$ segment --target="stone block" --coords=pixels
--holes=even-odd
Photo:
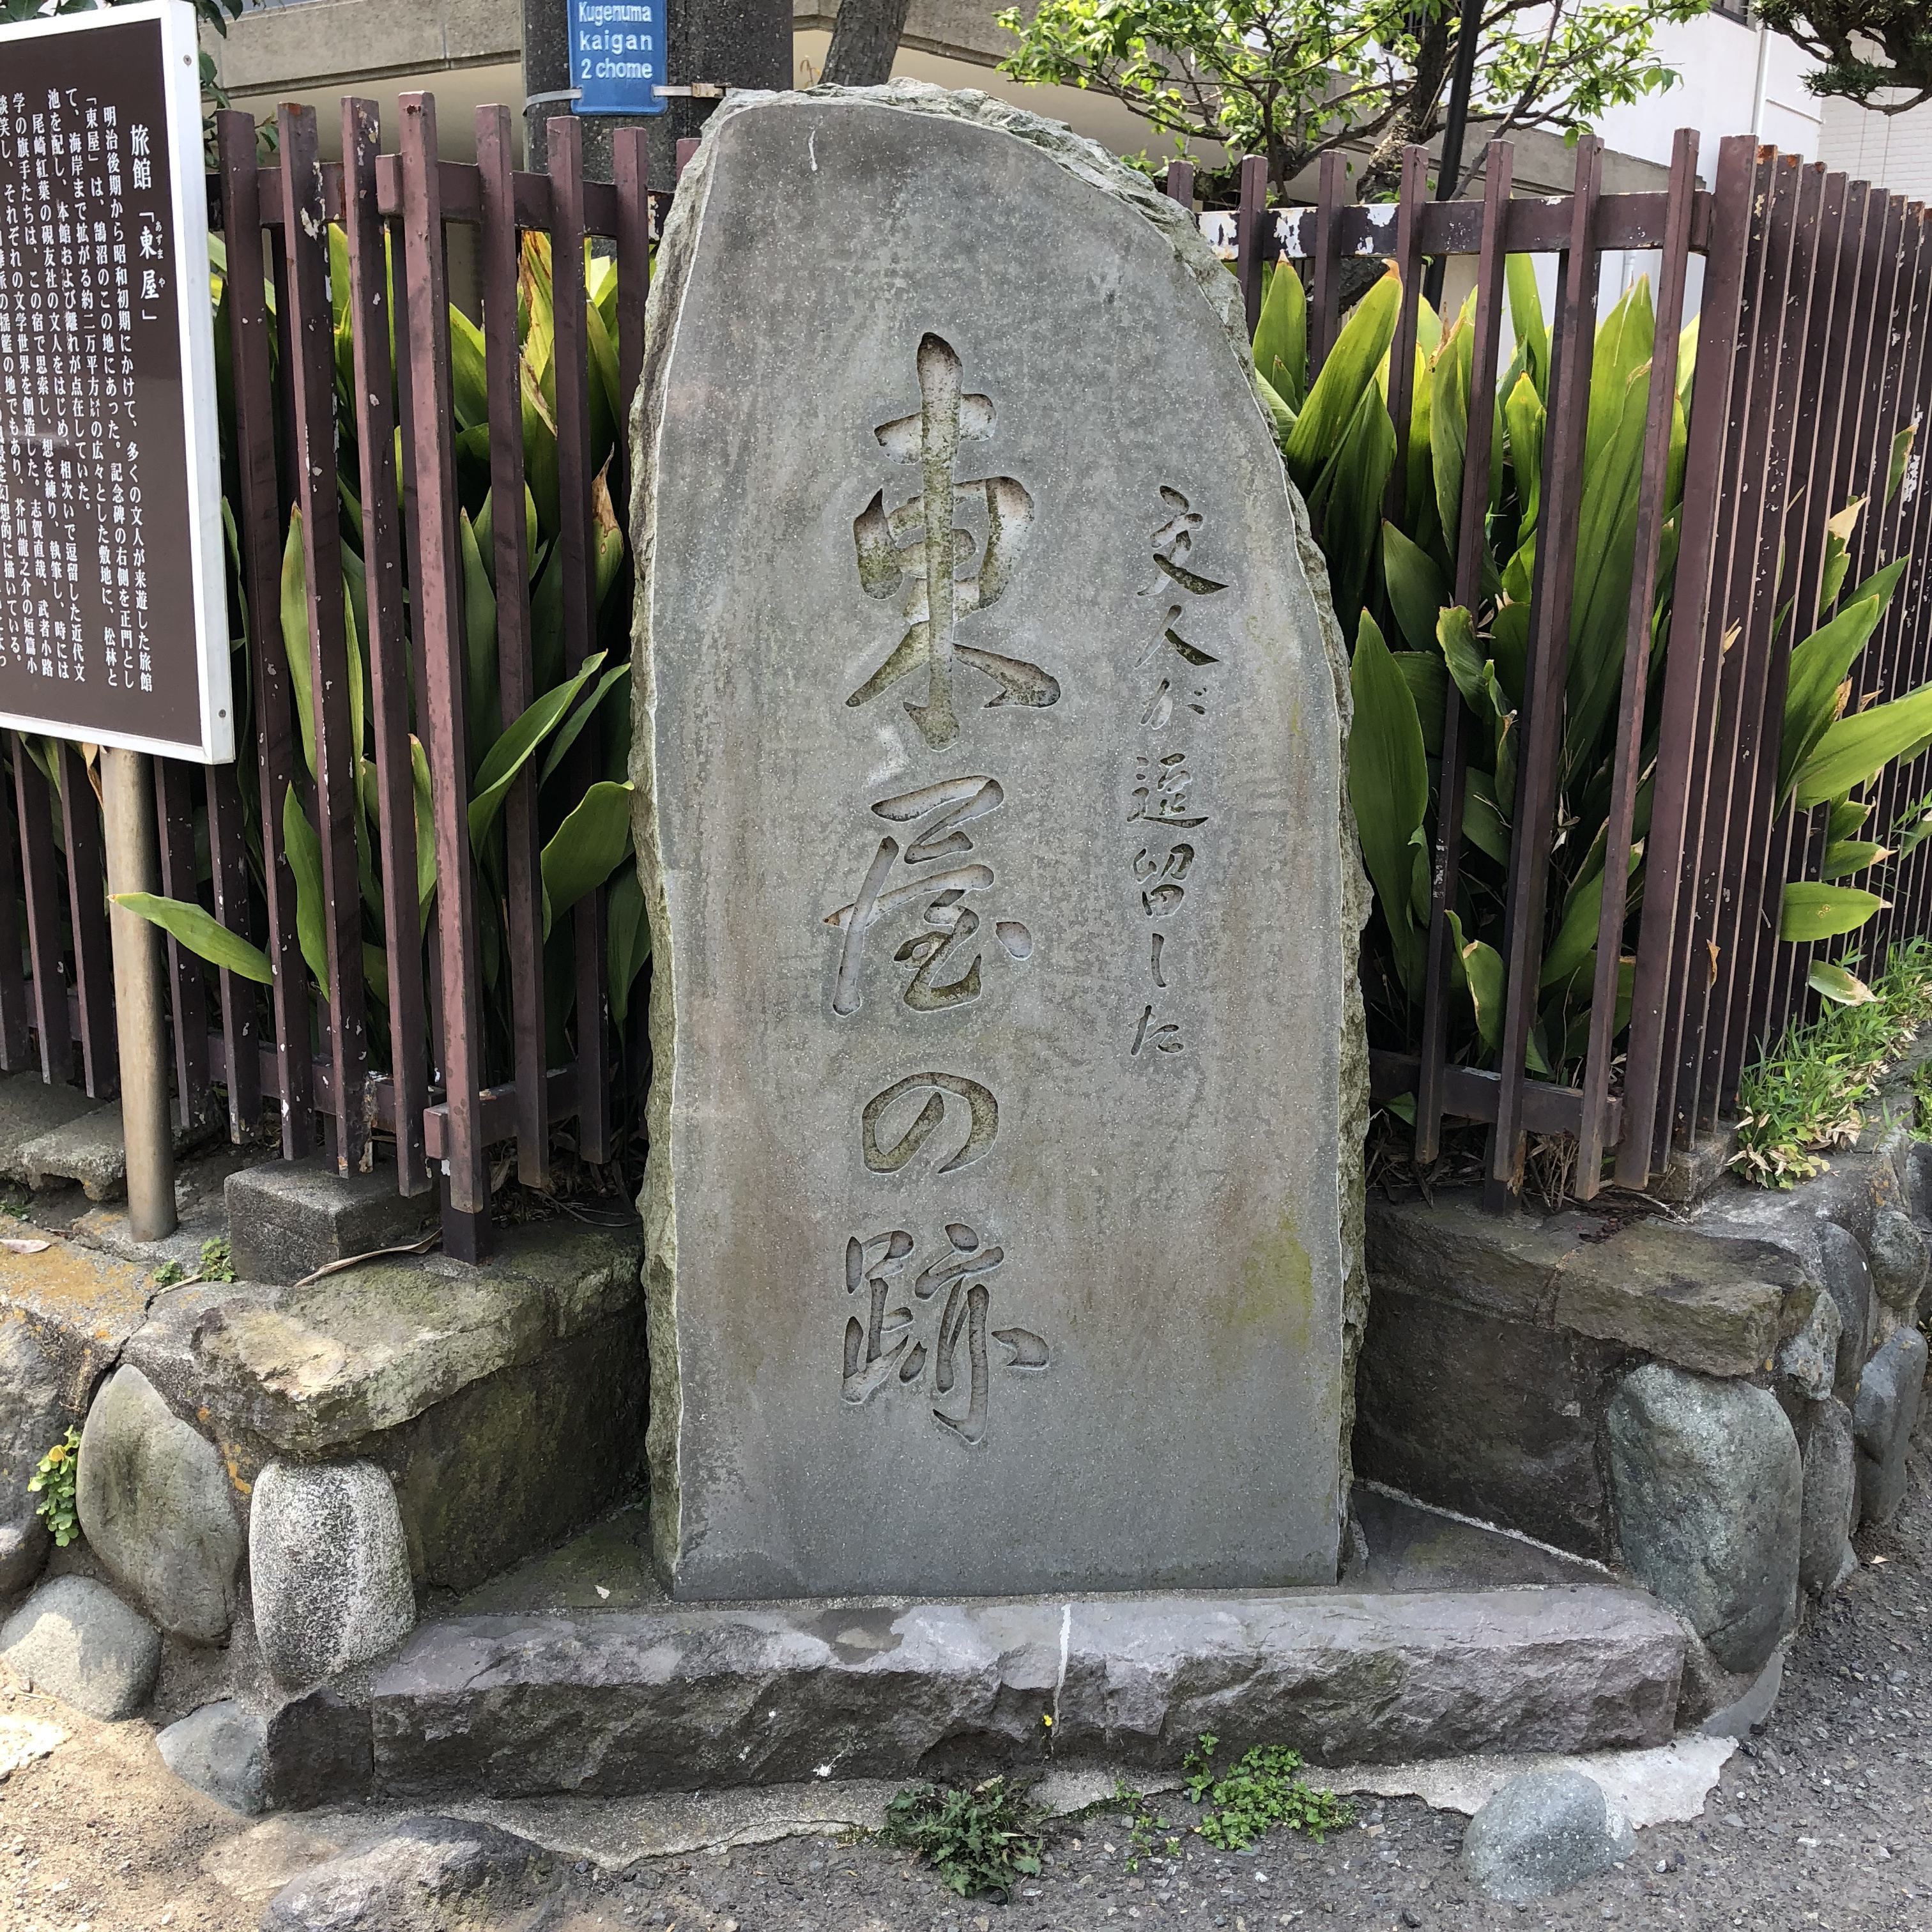
[[[62,1402],[61,1365],[39,1330],[20,1310],[0,1305],[0,1599],[22,1589],[38,1576],[52,1545],[28,1486],[45,1453],[62,1439],[75,1419]]]
[[[162,1641],[158,1631],[104,1585],[86,1576],[70,1574],[44,1582],[0,1629],[0,1658],[38,1690],[103,1720],[130,1716],[147,1701],[158,1670]]]
[[[1834,1400],[1815,1403],[1810,1409],[1803,1451],[1803,1496],[1799,1571],[1800,1585],[1811,1594],[1820,1595],[1834,1587],[1856,1561],[1849,1540],[1858,1496],[1852,1417],[1843,1405]]]
[[[1895,1208],[1885,1208],[1875,1214],[1870,1256],[1875,1289],[1880,1302],[1907,1323],[1914,1319],[1927,1278],[1928,1246],[1926,1238],[1906,1214]]]
[[[1864,1249],[1847,1231],[1827,1220],[1818,1228],[1822,1265],[1820,1280],[1839,1309],[1841,1323],[1832,1391],[1838,1400],[1847,1403],[1855,1398],[1858,1378],[1876,1342],[1878,1303],[1874,1292],[1870,1268]]]
[[[466,1591],[574,1530],[631,1492],[641,1474],[648,1371],[643,1313],[633,1292],[630,1310],[576,1335],[530,1362],[467,1386],[389,1436],[376,1451],[392,1476],[416,1576],[422,1586]]]
[[[423,1626],[375,1682],[372,1710],[378,1795],[398,1800],[572,1792],[587,1796],[833,1778],[897,1778],[1043,1762],[1043,1713],[1052,1712],[1054,1759],[1173,1769],[1201,1730],[1214,1730],[1231,1753],[1261,1742],[1289,1743],[1323,1764],[1394,1761],[1507,1749],[1570,1752],[1660,1744],[1670,1736],[1685,1640],[1675,1618],[1642,1593],[1598,1586],[1371,1596],[1345,1592],[867,1607],[808,1604],[747,1610],[673,1606],[650,1612],[459,1619]]]
[[[1354,1454],[1358,1474],[1430,1502],[1600,1560],[1616,1556],[1616,1526],[1594,1448],[1607,1370],[1604,1352],[1579,1339],[1435,1296],[1408,1293],[1374,1266],[1367,1331],[1358,1370]],[[1380,1216],[1370,1214],[1371,1242]]]
[[[249,1553],[254,1624],[262,1656],[278,1682],[291,1689],[314,1684],[349,1666],[378,1658],[401,1640],[414,1624],[416,1608],[404,1535],[389,1478],[373,1463],[350,1462],[303,1467],[275,1462],[262,1470],[255,1484],[250,1520]]]
[[[118,1100],[88,1106],[88,1109],[20,1143],[16,1156],[28,1185],[37,1191],[58,1181],[78,1182],[88,1200],[101,1203],[118,1198],[125,1192],[126,1152]],[[208,1124],[199,1121],[185,1127],[176,1126],[172,1138],[178,1155],[208,1141],[212,1130]]]
[[[1904,1500],[1906,1483],[1906,1453],[1922,1406],[1928,1361],[1925,1337],[1916,1328],[1900,1328],[1874,1354],[1861,1378],[1852,1418],[1859,1458],[1861,1512],[1865,1522],[1888,1523]]]
[[[1827,1292],[1817,1294],[1810,1317],[1799,1330],[1782,1343],[1774,1358],[1777,1371],[1801,1400],[1818,1402],[1830,1397],[1834,1384],[1843,1319],[1836,1300]]]
[[[166,1633],[208,1643],[226,1636],[234,1608],[244,1540],[233,1490],[214,1445],[173,1413],[138,1369],[123,1365],[109,1380],[94,1401],[82,1436],[76,1488],[78,1514],[88,1543],[122,1589],[142,1606]]]
[[[540,1846],[489,1824],[437,1816],[405,1818],[372,1846],[339,1853],[299,1874],[273,1898],[261,1922],[262,1932],[486,1932],[486,1928],[533,1926],[528,1909],[536,1902],[538,1880],[555,1862]]]
[[[0,1178],[23,1184],[28,1182],[28,1171],[22,1159],[22,1148],[39,1137],[100,1109],[100,1104],[70,1084],[46,1082],[37,1074],[25,1072],[0,1076]]]
[[[373,1775],[373,1744],[370,1712],[366,1700],[358,1702],[332,1684],[320,1684],[280,1704],[268,1718],[262,1746],[265,1801],[272,1810],[298,1810],[352,1802],[370,1796]]]
[[[1624,1377],[1608,1411],[1608,1437],[1623,1558],[1634,1574],[1661,1600],[1682,1612],[1726,1671],[1754,1673],[1796,1622],[1803,1484],[1802,1463],[1793,1431],[1774,1395],[1762,1388],[1694,1376],[1662,1363],[1648,1363]]]
[[[1474,1816],[1465,1834],[1460,1858],[1465,1874],[1478,1892],[1509,1904],[1525,1902],[1564,1892],[1620,1863],[1635,1850],[1635,1835],[1626,1820],[1610,1811],[1601,1786],[1580,1772],[1526,1773],[1502,1786]]]
[[[245,1281],[290,1284],[333,1262],[414,1240],[436,1216],[437,1198],[433,1191],[413,1198],[398,1194],[393,1165],[380,1165],[368,1174],[339,1175],[333,1159],[320,1154],[296,1162],[270,1160],[227,1176],[224,1188],[232,1255],[236,1274]]]
[[[263,1810],[263,1720],[236,1701],[226,1700],[204,1706],[158,1732],[154,1741],[164,1763],[173,1774],[233,1810],[250,1816]]]
[[[1004,103],[904,83],[874,91],[732,95],[708,121],[658,253],[634,476],[637,848],[656,940],[654,1120],[648,1178],[654,1538],[674,1592],[689,1598],[1276,1585],[1334,1579],[1347,1483],[1348,1346],[1361,1313],[1358,1235],[1366,1066],[1356,982],[1362,884],[1345,801],[1346,664],[1317,558],[1256,398],[1237,290],[1188,216],[1088,142]],[[1096,412],[1064,377],[1070,339],[1133,406]],[[838,344],[802,375],[800,343]]]

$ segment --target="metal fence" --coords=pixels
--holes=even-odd
[[[1412,1095],[1418,1153],[1433,1156],[1444,1116],[1490,1123],[1496,1201],[1522,1185],[1526,1136],[1567,1132],[1579,1142],[1576,1192],[1595,1192],[1602,1154],[1637,1187],[1734,1099],[1742,1064],[1804,1004],[1806,956],[1778,942],[1774,886],[1819,864],[1820,814],[1773,816],[1774,744],[1790,638],[1778,628],[1780,600],[1811,590],[1822,566],[1822,517],[1798,512],[1882,492],[1898,430],[1921,419],[1932,374],[1925,352],[1932,245],[1922,208],[1745,140],[1724,143],[1710,190],[1700,188],[1696,135],[1680,133],[1666,192],[1604,196],[1599,143],[1580,140],[1569,196],[1514,199],[1506,145],[1492,147],[1480,200],[1431,201],[1421,149],[1411,149],[1392,208],[1352,206],[1340,156],[1325,157],[1312,208],[1268,211],[1263,166],[1242,171],[1234,266],[1252,328],[1267,260],[1302,264],[1309,290],[1311,376],[1336,339],[1342,267],[1351,256],[1390,256],[1405,290],[1390,364],[1401,474],[1424,265],[1433,256],[1473,256],[1476,268],[1470,419],[1488,421],[1495,401],[1510,254],[1558,258],[1542,502],[1509,873],[1508,1007],[1497,1069],[1451,1064],[1446,908],[1455,902],[1468,720],[1454,685],[1445,718],[1420,1052],[1372,1054],[1378,1098]],[[600,237],[615,253],[620,415],[612,496],[628,502],[622,417],[635,393],[654,227],[642,134],[616,135],[614,185],[584,179],[580,126],[567,116],[550,124],[547,174],[514,171],[508,110],[478,110],[472,164],[439,160],[433,99],[405,95],[395,152],[383,153],[373,103],[345,101],[340,164],[319,160],[314,115],[284,108],[271,165],[247,116],[219,116],[210,209],[226,250],[237,603],[246,605],[253,788],[246,766],[156,766],[164,890],[266,945],[276,970],[267,992],[169,942],[177,1107],[185,1121],[223,1088],[232,1132],[254,1132],[265,1098],[277,1102],[286,1157],[322,1139],[345,1173],[367,1166],[372,1134],[394,1140],[398,1186],[419,1193],[441,1178],[449,1250],[474,1258],[489,1239],[491,1148],[514,1143],[516,1171],[542,1186],[561,1123],[588,1161],[610,1156],[614,1062],[600,894],[580,901],[573,920],[576,1021],[558,1060],[548,1020],[534,779],[526,771],[506,800],[502,917],[512,1037],[487,1053],[479,994],[478,881],[468,836],[463,564],[458,537],[446,230],[476,230],[487,392],[496,646],[506,726],[532,701],[518,251],[525,232],[548,236],[554,274],[554,359],[566,669],[592,647],[590,346],[584,323],[586,241]],[[1530,1078],[1523,1071],[1544,917],[1600,259],[1606,250],[1655,250],[1660,263],[1594,999],[1585,1076],[1579,1088]],[[12,826],[0,826],[0,1066],[114,1090],[115,1047],[100,819],[82,749],[10,735]],[[1640,767],[1679,325],[1694,254],[1705,259],[1673,606],[1641,909],[1622,894]],[[1925,591],[1927,492],[1908,487],[1858,534],[1852,580],[1909,548],[1914,562],[1862,661],[1861,691],[1894,695],[1932,674]],[[352,739],[338,478],[335,292],[352,317],[355,474],[365,564],[370,770]],[[320,847],[329,998],[304,969],[290,857],[277,805],[293,784]],[[296,695],[280,618],[284,532],[299,511],[316,750],[312,784],[298,756]],[[1474,609],[1479,596],[1490,440],[1470,437],[1454,596]],[[361,905],[373,886],[385,914],[388,1072],[372,1071]],[[412,734],[419,734],[430,778],[437,893],[424,972]],[[1932,842],[1900,870],[1880,936],[1888,944],[1932,925]],[[1613,1036],[1617,969],[1634,928],[1635,994],[1627,1046]],[[1886,780],[1882,811],[1932,785],[1932,752]],[[359,850],[357,787],[380,798],[378,849]],[[588,746],[573,749],[573,784],[588,782]],[[1170,194],[1192,195],[1191,170],[1170,170]],[[346,252],[332,272],[328,224],[338,224]]]
[[[1268,213],[1262,163],[1244,164],[1234,256],[1252,330],[1268,260],[1299,262],[1310,284],[1310,380],[1339,329],[1339,266],[1350,256],[1390,256],[1403,281],[1388,392],[1402,476],[1422,270],[1430,257],[1476,257],[1470,421],[1486,420],[1495,404],[1508,254],[1554,254],[1558,282],[1541,492],[1551,538],[1537,556],[1508,877],[1507,1012],[1495,1071],[1448,1061],[1448,909],[1456,898],[1468,717],[1454,683],[1448,690],[1420,1054],[1372,1053],[1375,1097],[1414,1096],[1418,1159],[1434,1159],[1445,1114],[1492,1125],[1487,1170],[1492,1205],[1520,1194],[1529,1133],[1574,1136],[1576,1196],[1596,1194],[1606,1150],[1618,1185],[1641,1189],[1681,1145],[1734,1107],[1744,1065],[1807,1008],[1811,949],[1779,940],[1779,892],[1785,880],[1819,877],[1825,812],[1775,813],[1776,753],[1792,634],[1780,614],[1816,607],[1828,514],[1862,496],[1848,580],[1909,550],[1912,561],[1858,668],[1854,704],[1902,694],[1932,676],[1924,490],[1886,488],[1896,438],[1922,420],[1932,390],[1926,326],[1932,259],[1923,207],[1738,136],[1722,142],[1712,188],[1696,185],[1697,136],[1680,130],[1664,193],[1600,194],[1600,143],[1581,137],[1570,196],[1512,200],[1509,146],[1490,148],[1480,200],[1430,201],[1424,150],[1410,148],[1394,207],[1350,206],[1340,156],[1324,158],[1316,206]],[[1524,1067],[1545,931],[1581,470],[1601,257],[1633,249],[1658,254],[1655,347],[1643,450],[1588,1057],[1579,1088],[1532,1078]],[[1705,264],[1659,735],[1652,766],[1642,762],[1678,337],[1692,255]],[[1864,944],[1868,961],[1932,926],[1932,857],[1922,845],[1889,878],[1890,908]],[[1477,610],[1490,442],[1469,438],[1454,596]],[[1876,787],[1880,826],[1932,785],[1932,753],[1924,753]],[[1654,788],[1640,909],[1624,897],[1635,800],[1646,776]],[[1615,1036],[1618,963],[1634,937],[1634,994],[1627,1041]],[[1189,200],[1192,171],[1173,169],[1168,191]]]

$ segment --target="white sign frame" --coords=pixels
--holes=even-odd
[[[214,765],[232,762],[236,755],[234,706],[230,663],[212,302],[196,22],[191,0],[134,0],[134,3],[0,26],[0,52],[21,41],[156,22],[160,28],[167,116],[166,141],[176,250],[174,294],[178,328],[184,440],[191,499],[188,511],[201,731],[200,744],[79,728],[73,724],[0,710],[0,726],[29,733]]]

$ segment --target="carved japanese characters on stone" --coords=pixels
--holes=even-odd
[[[932,748],[949,745],[958,734],[956,672],[962,664],[983,675],[995,688],[987,704],[1052,706],[1060,695],[1058,680],[1040,666],[957,640],[958,618],[994,604],[1006,588],[1034,521],[1034,501],[1021,482],[1005,476],[961,484],[956,476],[960,444],[990,436],[996,417],[988,394],[962,393],[962,362],[941,337],[928,332],[919,342],[916,360],[922,407],[918,413],[880,425],[874,434],[891,458],[919,467],[920,492],[888,511],[880,490],[854,523],[859,574],[867,594],[884,600],[900,596],[909,627],[881,665],[845,701],[858,708],[904,680],[925,674],[924,698],[904,700],[904,709]],[[984,511],[984,546],[955,520],[960,505]]]

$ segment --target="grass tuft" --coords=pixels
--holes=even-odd
[[[1864,1124],[1862,1108],[1900,1052],[1932,1018],[1932,942],[1918,938],[1894,950],[1884,970],[1870,982],[1870,1000],[1856,1005],[1828,1006],[1816,1022],[1791,1026],[1768,1054],[1745,1072],[1739,1086],[1739,1150],[1731,1163],[1745,1178],[1765,1187],[1788,1188],[1826,1169],[1830,1151],[1855,1144]],[[1912,1087],[1923,1121],[1928,1096],[1916,1075]]]

